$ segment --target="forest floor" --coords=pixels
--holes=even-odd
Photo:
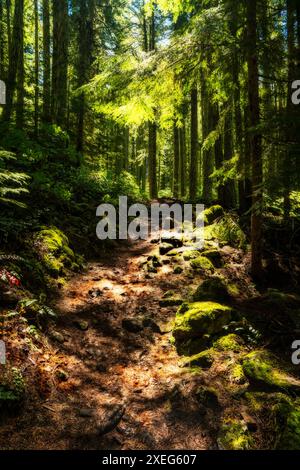
[[[8,348],[14,363],[21,366],[30,390],[20,413],[1,417],[0,436],[0,449],[93,449],[127,450],[134,449],[173,449],[202,450],[219,448],[218,437],[223,416],[238,417],[250,427],[255,428],[256,447],[268,446],[268,433],[262,437],[266,423],[257,423],[257,417],[250,415],[240,399],[250,385],[243,380],[232,383],[230,372],[234,359],[234,353],[230,351],[219,352],[213,366],[206,370],[186,368],[171,341],[173,324],[178,307],[162,307],[159,302],[170,289],[180,298],[187,299],[206,276],[185,270],[175,276],[173,262],[166,256],[160,257],[162,265],[154,274],[144,269],[150,257],[159,254],[159,236],[158,239],[118,245],[88,266],[85,272],[73,276],[61,291],[53,306],[58,314],[57,320],[50,325],[46,334],[36,338],[28,349],[28,341],[20,335],[12,336]],[[242,251],[226,246],[221,249],[222,255],[227,261],[223,274],[236,280],[241,292],[238,303],[256,294],[247,274],[248,259]],[[209,394],[204,404],[199,403],[196,392],[203,387],[213,387],[217,392],[218,400]],[[245,345],[244,354],[252,348]]]
[[[212,436],[218,416],[214,414],[204,420],[200,413],[196,401],[189,398],[189,393],[199,382],[199,377],[193,377],[181,368],[175,348],[170,344],[171,328],[170,323],[174,320],[176,308],[161,308],[158,304],[164,293],[172,289],[180,290],[183,295],[189,285],[179,276],[173,276],[171,267],[167,265],[156,275],[147,280],[141,272],[141,265],[157,248],[148,242],[139,242],[130,246],[124,246],[100,260],[90,264],[87,272],[76,276],[68,283],[56,305],[58,316],[56,328],[64,338],[58,348],[58,341],[50,341],[44,354],[32,354],[31,359],[40,372],[40,391],[43,396],[38,402],[32,397],[21,416],[9,420],[5,426],[1,426],[0,439],[4,446],[14,449],[203,449],[212,448],[215,444]],[[151,318],[150,326],[136,333],[131,333],[122,327],[122,320],[138,316]],[[54,369],[63,370],[67,380],[56,383],[54,390],[47,382]],[[101,437],[103,427],[114,423],[115,416],[120,423],[105,437]],[[53,390],[48,399],[48,387]]]

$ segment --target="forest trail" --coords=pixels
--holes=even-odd
[[[33,358],[40,371],[40,390],[42,397],[38,401],[32,397],[22,414],[2,428],[2,432],[10,434],[10,448],[22,449],[208,449],[216,446],[211,436],[216,435],[218,410],[209,409],[201,412],[195,397],[195,388],[203,382],[203,376],[195,375],[180,367],[180,358],[170,343],[171,327],[177,307],[161,308],[158,302],[170,288],[184,296],[193,281],[185,279],[183,275],[175,276],[172,267],[166,264],[154,275],[146,274],[142,267],[150,255],[158,252],[158,247],[149,240],[119,247],[95,262],[90,263],[87,271],[72,278],[63,290],[55,308],[59,315],[54,332],[49,332],[50,338],[47,354]]]

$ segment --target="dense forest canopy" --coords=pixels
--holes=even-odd
[[[251,230],[253,274],[260,278],[262,272],[263,210],[277,211],[287,221],[295,214],[299,200],[299,107],[292,102],[293,87],[300,74],[299,51],[300,47],[299,6],[296,0],[264,0],[235,2],[230,0],[197,1],[193,0],[164,1],[132,0],[99,1],[95,0],[14,0],[1,0],[0,5],[0,77],[7,85],[7,99],[1,115],[1,164],[5,169],[9,164],[13,171],[0,174],[6,187],[1,188],[1,199],[5,211],[11,211],[9,204],[16,200],[19,192],[26,190],[41,192],[46,200],[52,191],[62,204],[74,196],[74,180],[78,181],[78,176],[109,181],[124,177],[129,186],[136,185],[135,191],[153,199],[159,196],[193,201],[200,200],[208,205],[217,201],[224,207],[246,217]]]

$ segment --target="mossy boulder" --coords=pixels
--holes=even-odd
[[[243,385],[248,383],[247,378],[244,373],[244,371],[242,365],[238,363],[235,363],[230,369],[230,378],[232,382],[239,385]]]
[[[184,367],[200,367],[204,369],[209,369],[212,365],[214,361],[214,357],[213,350],[207,350],[190,357],[186,357],[180,364]]]
[[[215,342],[213,346],[216,350],[221,351],[226,351],[224,352],[231,351],[237,353],[238,353],[242,351],[244,342],[243,341],[238,335],[234,334],[229,334],[229,335],[221,337]]]
[[[276,418],[277,430],[277,436],[276,449],[281,450],[300,450],[300,404],[299,400],[293,402],[287,399],[285,400],[281,400],[280,404],[275,405],[274,410]]]
[[[178,296],[173,290],[166,292],[163,297],[159,302],[159,305],[162,307],[168,307],[181,306],[183,303],[184,302],[181,297]]]
[[[245,396],[247,400],[249,408],[257,415],[262,416],[264,420],[268,420],[272,427],[272,432],[274,440],[272,447],[278,450],[300,450],[300,400],[288,396],[283,393],[248,392]]]
[[[218,445],[221,450],[232,450],[236,451],[241,450],[250,450],[253,446],[253,439],[251,435],[245,422],[240,420],[231,418],[227,418],[222,423],[218,438]]]
[[[162,243],[164,243],[170,245],[175,248],[179,248],[183,246],[183,244],[182,235],[179,235],[172,234],[168,235],[163,235],[161,239]]]
[[[211,249],[203,251],[202,255],[210,260],[216,268],[221,268],[223,265],[223,261],[222,256],[219,250],[215,249]]]
[[[173,245],[172,245],[168,243],[162,243],[159,248],[160,255],[166,255],[166,254],[174,249]]]
[[[76,262],[76,257],[73,251],[70,247],[68,238],[62,231],[55,227],[44,228],[35,236],[35,241],[39,247],[42,263],[48,273],[54,277],[58,277],[63,274],[65,269],[71,269],[78,266]]]
[[[224,281],[219,277],[211,277],[203,282],[197,289],[193,296],[193,301],[209,301],[207,300],[216,301],[227,302],[230,298],[227,287]]]
[[[205,241],[217,240],[220,246],[228,245],[235,248],[239,248],[244,249],[247,245],[247,239],[245,234],[241,228],[239,222],[237,218],[229,214],[225,214],[217,223],[214,223],[205,227],[204,231],[204,235]]]
[[[200,252],[196,250],[186,250],[183,254],[183,259],[186,261],[190,261],[196,259],[200,256]]]
[[[200,337],[206,334],[210,335],[218,333],[231,321],[233,312],[231,308],[214,302],[195,302],[197,303],[184,304],[178,312],[176,318],[173,333],[175,340],[180,341],[185,341],[194,338]]]
[[[284,364],[280,363],[276,356],[265,350],[257,350],[259,351],[254,351],[244,357],[242,364],[245,375],[252,381],[264,384],[272,388],[300,391],[300,381],[291,375]]]
[[[175,275],[179,275],[183,273],[184,270],[183,269],[181,266],[178,265],[174,267],[174,271],[173,271]]]
[[[200,271],[204,272],[207,271],[214,272],[214,268],[215,269],[211,261],[207,258],[203,256],[199,256],[199,257],[191,261],[191,267],[196,271]]]
[[[206,225],[210,225],[218,219],[224,215],[224,209],[219,205],[214,205],[209,208],[205,209],[202,214],[198,217],[198,221],[202,221],[203,220]]]
[[[12,410],[19,407],[25,396],[25,384],[23,376],[20,370],[15,367],[10,368],[6,368],[0,380],[0,410]]]
[[[206,408],[215,408],[219,406],[219,400],[217,391],[214,388],[210,387],[203,386],[198,388],[196,392],[196,396],[198,403]]]

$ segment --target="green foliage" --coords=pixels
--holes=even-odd
[[[26,206],[17,198],[23,194],[28,192],[27,187],[29,177],[24,173],[13,171],[9,168],[9,164],[16,160],[16,156],[12,153],[4,150],[0,150],[0,204],[4,204],[15,205],[20,207],[24,207]]]

